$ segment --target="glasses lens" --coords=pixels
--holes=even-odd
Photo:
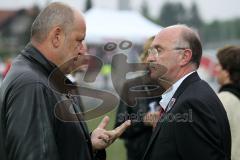
[[[156,48],[152,48],[148,49],[148,54],[158,55],[158,52]]]

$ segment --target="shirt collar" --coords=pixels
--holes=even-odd
[[[185,79],[190,75],[195,72],[197,71],[193,71],[187,74],[177,81],[167,90],[162,94],[162,98],[159,103],[161,107],[165,110],[166,110],[168,104],[176,91],[181,84],[184,80]]]

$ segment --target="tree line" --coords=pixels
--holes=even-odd
[[[156,23],[164,27],[171,25],[178,24],[186,24],[193,27],[197,29],[204,43],[212,42],[216,42],[236,39],[240,39],[240,18],[237,18],[223,21],[217,20],[207,23],[203,20],[199,11],[197,4],[194,1],[189,8],[185,7],[181,2],[172,3],[174,2],[166,2],[162,7],[157,18],[152,18],[149,13],[148,5],[147,5],[146,1],[143,1],[142,8],[141,10],[143,15],[147,18]]]

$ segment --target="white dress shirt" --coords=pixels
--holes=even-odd
[[[160,105],[164,110],[165,112],[169,103],[176,91],[183,81],[183,80],[193,73],[197,71],[192,71],[194,72],[191,72],[187,74],[177,81],[167,90],[162,94],[162,98],[159,103]]]

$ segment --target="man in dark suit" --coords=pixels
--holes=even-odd
[[[206,82],[200,79],[196,71],[199,66],[202,53],[201,43],[197,34],[190,28],[184,25],[175,25],[163,29],[157,34],[149,50],[148,61],[151,65],[150,70],[151,77],[157,79],[171,83],[173,85],[163,93],[160,103],[163,113],[158,121],[143,158],[145,160],[228,160],[231,156],[231,140],[230,129],[226,113],[220,101],[217,97],[215,93]],[[160,64],[167,68],[167,72],[163,75],[160,74],[158,64]]]

